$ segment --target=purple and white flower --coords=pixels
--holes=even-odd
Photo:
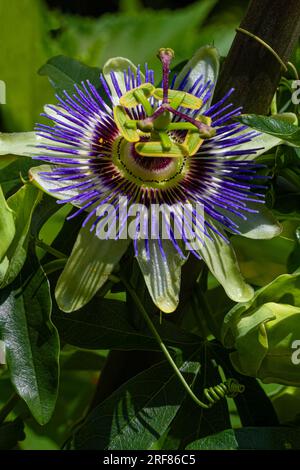
[[[170,206],[189,205],[190,211],[185,218],[196,237],[192,245],[184,234],[181,241],[176,238],[174,232],[177,222],[175,212],[170,227],[170,239],[137,236],[134,242],[135,255],[154,303],[164,312],[173,312],[178,305],[181,268],[190,252],[205,261],[212,273],[223,286],[228,296],[238,302],[249,300],[253,294],[252,288],[242,278],[233,250],[228,240],[228,233],[240,234],[252,238],[271,238],[280,233],[280,228],[264,205],[265,179],[257,173],[260,167],[254,158],[279,143],[279,139],[254,132],[231,119],[241,113],[241,108],[234,108],[230,101],[231,89],[219,102],[211,104],[219,67],[217,51],[209,46],[200,49],[177,76],[169,76],[169,49],[161,50],[160,56],[163,66],[162,88],[156,87],[154,73],[146,65],[142,68],[123,58],[110,59],[105,65],[100,79],[101,93],[88,81],[77,84],[72,95],[65,92],[63,97],[57,95],[58,105],[46,105],[44,115],[52,121],[51,125],[38,124],[36,131],[39,141],[37,158],[47,164],[31,169],[31,177],[37,185],[58,199],[60,203],[72,203],[77,209],[70,217],[85,212],[85,219],[70,256],[56,286],[56,300],[63,311],[73,311],[86,304],[104,283],[127,249],[130,241],[121,237],[121,230],[128,221],[128,213],[118,219],[118,229],[113,238],[101,239],[98,234],[110,217],[104,217],[101,208],[108,203],[121,214],[120,201],[126,199],[128,206],[135,204]],[[196,217],[195,208],[196,203],[203,205],[204,217]],[[141,228],[137,223],[136,228],[138,235]]]

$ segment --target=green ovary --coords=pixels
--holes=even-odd
[[[138,154],[135,148],[135,144],[127,141],[122,137],[118,137],[115,141],[113,147],[113,162],[123,177],[141,187],[149,188],[164,189],[170,188],[178,184],[184,177],[189,168],[188,159],[184,156],[173,158],[167,156],[163,157],[158,157],[154,155],[153,157],[146,157]]]

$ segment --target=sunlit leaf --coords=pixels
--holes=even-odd
[[[48,422],[54,410],[57,395],[58,381],[58,363],[59,345],[57,332],[50,320],[51,302],[49,284],[43,271],[32,257],[12,285],[1,291],[0,300],[0,331],[1,339],[5,342],[7,362],[10,372],[11,379],[18,393],[27,404],[35,419],[41,424]]]
[[[295,123],[291,123],[291,120],[287,119],[280,119],[275,116],[264,116],[252,114],[245,114],[236,119],[240,121],[240,122],[250,127],[255,129],[260,132],[268,134],[294,145],[299,146],[300,144],[300,130]]]
[[[8,206],[3,194],[1,186],[0,187],[0,259],[1,261],[10,245],[14,237],[15,233],[15,225],[14,221],[13,212]]]
[[[39,74],[48,76],[50,82],[59,93],[66,91],[72,95],[75,91],[74,86],[76,84],[80,86],[81,82],[88,80],[97,88],[99,88],[100,82],[100,76],[101,70],[96,67],[91,67],[80,62],[72,58],[61,55],[50,59],[39,69]]]

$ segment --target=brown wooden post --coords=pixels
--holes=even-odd
[[[271,53],[254,39],[249,37],[242,33],[237,32],[229,53],[224,63],[219,79],[214,100],[222,97],[230,87],[235,87],[235,92],[232,96],[232,100],[236,106],[243,106],[243,112],[262,114],[267,113],[273,96],[279,81],[282,70],[281,65]],[[273,48],[285,63],[288,61],[300,35],[300,0],[252,0],[240,27],[249,31],[262,39]]]

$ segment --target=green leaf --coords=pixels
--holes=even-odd
[[[0,331],[1,339],[5,342],[7,363],[9,368],[11,379],[18,393],[26,403],[36,420],[41,424],[48,422],[52,415],[56,402],[58,383],[58,366],[59,344],[57,332],[50,319],[51,303],[49,284],[43,271],[32,255],[30,260],[12,285],[1,291],[0,300]]]
[[[54,307],[53,319],[63,341],[76,347],[90,349],[144,350],[160,351],[160,348],[156,341],[148,331],[140,330],[136,329],[132,324],[131,313],[127,308],[125,303],[120,301],[108,299],[94,298],[87,306],[69,315],[63,313]],[[169,344],[178,348],[189,348],[198,347],[201,340],[198,336],[184,332],[176,327],[172,323],[164,321],[160,326],[159,321],[155,321],[156,327],[163,338]]]
[[[187,450],[293,450],[300,450],[300,428],[290,428],[285,426],[283,427],[248,427],[236,430],[228,429],[220,433],[195,441],[186,447]]]
[[[0,450],[9,450],[15,448],[19,441],[23,441],[25,438],[24,427],[24,423],[20,418],[16,418],[14,421],[5,423],[0,426]]]
[[[74,434],[73,445],[75,449],[89,449],[102,450],[106,449],[117,450],[130,450],[149,449],[167,429],[177,412],[186,394],[168,363],[162,362],[141,373],[123,385],[107,399],[93,410],[79,430]],[[184,362],[180,369],[183,374],[191,385],[200,365],[191,358]]]
[[[253,295],[253,290],[251,286],[245,282],[241,274],[232,246],[213,231],[212,229],[208,228],[208,233],[211,239],[207,237],[202,245],[199,241],[197,250],[205,262],[212,273],[224,288],[228,296],[233,300],[237,302],[242,302],[251,299]],[[209,223],[213,226],[211,219]],[[221,230],[218,226],[218,231],[222,231]]]
[[[41,67],[39,71],[40,75],[48,76],[51,83],[58,93],[62,93],[66,91],[72,95],[75,91],[74,86],[76,84],[80,86],[81,82],[88,80],[99,90],[100,86],[100,77],[101,69],[88,66],[70,57],[59,55],[48,60],[46,64]]]
[[[1,261],[6,252],[10,245],[14,237],[15,233],[15,226],[14,222],[13,213],[7,204],[3,194],[1,186],[0,187],[0,245],[0,261]]]
[[[23,157],[21,158],[17,158],[0,171],[0,184],[2,185],[3,191],[6,194],[15,191],[21,187],[23,183],[21,178],[26,179],[28,171],[32,166],[35,162],[31,158],[27,157]]]
[[[62,354],[61,357],[61,367],[64,371],[68,370],[69,371],[96,371],[97,374],[102,370],[105,364],[105,357],[97,352],[87,351],[80,351],[80,350],[72,353]]]
[[[291,115],[289,120],[287,115],[286,119],[282,119],[282,115],[268,117],[259,115],[251,114],[246,115],[242,115],[236,119],[243,124],[255,129],[260,132],[266,133],[291,144],[298,146],[300,145],[300,129],[295,124],[291,122],[294,115]]]
[[[256,136],[252,137],[250,141],[242,143],[242,144],[235,146],[235,150],[243,151],[257,149],[255,153],[246,154],[242,156],[239,155],[232,158],[238,160],[253,160],[265,153],[269,151],[273,148],[284,143],[283,139],[277,135],[272,135],[266,132],[263,128],[260,133]],[[297,122],[297,118],[295,114],[291,113],[280,113],[282,114],[273,115],[272,119],[280,125],[281,121],[285,126],[285,124],[293,126]],[[240,132],[240,136],[249,132],[249,127]],[[246,117],[253,115],[243,115],[236,119],[240,120]],[[250,126],[249,122],[246,126]],[[264,163],[263,159],[260,163]],[[262,118],[266,118],[263,115]]]
[[[82,213],[71,219],[67,220],[61,221],[60,226],[56,232],[54,236],[54,240],[48,240],[51,246],[67,256],[70,254],[76,241],[79,232],[82,226],[84,220],[87,214]],[[78,210],[69,205],[69,210],[68,215],[74,214]],[[51,219],[44,227],[40,234],[43,240],[43,233],[47,228],[48,223],[51,223]],[[47,229],[47,237],[50,231]],[[51,228],[53,231],[53,224]],[[48,243],[46,236],[46,242]],[[66,206],[63,207],[66,208]]]
[[[2,171],[4,169],[14,161],[18,158],[14,155],[1,155],[0,162],[0,170]]]
[[[241,271],[248,282],[257,286],[263,286],[275,279],[278,276],[287,272],[287,265],[288,259],[294,247],[294,237],[287,233],[287,227],[290,222],[284,222],[283,226],[284,228],[281,235],[270,240],[257,240],[239,236],[235,236],[231,238],[231,243],[236,254]],[[299,214],[298,221],[294,221],[299,225]]]
[[[41,198],[33,214],[31,223],[30,232],[32,236],[38,238],[41,230],[43,227],[53,215],[62,210],[60,206],[57,203],[55,199],[49,196],[45,193],[41,193]],[[53,223],[48,228],[48,232],[54,228],[53,217],[51,221]]]
[[[41,193],[32,185],[26,184],[16,193],[7,200],[7,204],[12,211],[14,216],[15,228],[15,235],[7,251],[5,258],[0,265],[0,288],[3,288],[13,281],[21,270],[26,258],[30,225],[33,212],[40,199]]]
[[[295,274],[285,274],[278,277],[269,284],[258,290],[250,301],[235,305],[227,314],[224,320],[222,331],[222,340],[225,346],[229,348],[234,347],[234,343],[235,341],[231,329],[231,325],[237,323],[242,318],[249,317],[249,323],[253,318],[253,325],[256,320],[256,318],[253,312],[266,303],[271,302],[279,304],[287,304],[290,306],[294,306],[299,307],[300,303],[300,291],[299,287],[300,279],[300,273]],[[258,317],[256,322],[259,322]]]

